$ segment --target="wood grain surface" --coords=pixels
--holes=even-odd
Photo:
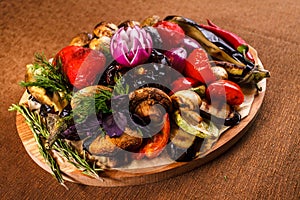
[[[300,199],[300,157],[300,120],[299,116],[300,104],[299,66],[300,60],[300,36],[299,32],[300,16],[300,2],[292,0],[261,0],[244,1],[232,0],[224,1],[214,0],[166,1],[142,0],[120,1],[96,0],[67,0],[63,1],[53,0],[13,0],[0,0],[0,81],[1,85],[0,96],[0,189],[1,199],[156,199],[263,199],[296,200]],[[271,77],[267,82],[267,90],[259,112],[251,126],[239,141],[220,156],[198,168],[174,177],[148,184],[118,187],[94,187],[71,182],[67,183],[68,191],[57,183],[53,177],[34,162],[27,153],[19,136],[16,126],[16,113],[7,112],[8,107],[13,103],[17,103],[25,91],[18,84],[24,77],[26,64],[31,63],[35,52],[44,52],[47,57],[51,57],[70,42],[70,38],[80,32],[92,30],[95,25],[101,21],[110,21],[117,24],[125,19],[143,20],[147,16],[154,14],[162,17],[173,14],[182,15],[201,23],[206,23],[207,18],[222,27],[238,34],[250,44],[256,48],[264,65],[271,73]]]

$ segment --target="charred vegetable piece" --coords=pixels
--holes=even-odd
[[[151,26],[147,26],[143,27],[144,30],[148,33],[149,33],[152,39],[153,45],[153,49],[162,49],[163,43],[161,38],[156,28],[155,28]]]
[[[152,51],[150,57],[147,62],[148,63],[154,63],[161,64],[169,66],[171,65],[169,59],[165,56],[163,52],[162,52],[157,49],[152,49]]]
[[[165,110],[169,113],[171,113],[172,109],[172,102],[170,98],[166,93],[161,90],[157,88],[153,88],[148,87],[144,88],[138,89],[129,94],[129,98],[130,100],[129,105],[130,107],[129,108],[130,112],[134,113],[138,105],[139,104],[144,101],[150,102],[152,105],[156,104],[160,104],[161,106],[165,108]],[[147,101],[151,99],[152,101]]]
[[[169,155],[172,159],[177,161],[180,162],[189,161],[195,158],[196,154],[200,150],[203,139],[190,134],[184,131],[175,124],[173,124],[171,129],[170,138],[170,143],[168,144],[167,151]]]
[[[77,35],[71,40],[70,45],[73,46],[80,46],[85,47],[83,46],[88,46],[93,36],[92,35],[92,34],[84,32],[82,33],[81,33]]]
[[[186,68],[185,66],[184,74],[189,77],[193,78],[204,84],[208,84],[216,80],[216,78],[214,75],[210,65],[207,53],[202,49],[200,48],[198,49],[194,49],[191,53],[186,60]]]
[[[200,108],[200,116],[207,120],[211,121],[219,127],[226,126],[234,126],[238,124],[241,120],[241,115],[227,104],[217,105],[212,105],[207,103],[204,100]]]
[[[133,130],[127,127],[126,127],[123,134],[121,136],[117,137],[111,137],[107,139],[116,146],[124,150],[130,151],[134,151],[138,149],[142,144],[143,139],[141,134],[139,131]]]
[[[181,73],[185,70],[186,62],[187,55],[188,55],[186,50],[184,48],[180,47],[178,48],[173,48],[165,52],[166,57],[168,58],[171,64],[172,68],[176,70]]]
[[[197,80],[189,77],[181,77],[179,78],[172,83],[172,92],[174,92],[174,93],[178,91],[183,90],[192,89],[190,88],[195,87],[199,85],[201,83]]]
[[[76,89],[80,89],[85,87],[90,86],[95,84],[97,79],[97,75],[102,73],[105,68],[106,57],[99,51],[94,50],[87,48],[76,46],[67,46],[58,52],[54,59],[54,64],[60,61],[62,65],[62,69],[64,73],[67,77],[70,82]]]
[[[118,29],[118,28],[115,24],[108,22],[101,22],[99,23],[94,27],[94,31],[93,32],[96,37],[100,38],[104,36],[111,38],[115,33]]]
[[[198,112],[200,107],[202,103],[202,100],[198,94],[193,91],[189,90],[181,90],[172,95],[171,98],[173,105],[175,109],[179,109],[180,111],[185,110],[191,111],[190,110]]]
[[[61,71],[62,66],[60,64],[55,66],[48,62],[47,59],[40,55],[36,55],[36,61],[34,64],[30,64],[26,66],[26,70],[25,81],[20,83],[21,86],[26,87],[29,92],[39,103],[44,104],[54,109],[54,112],[61,112],[69,103],[70,98],[71,94],[70,93],[71,87],[68,81],[64,75]]]
[[[106,55],[109,55],[110,53],[110,44],[111,38],[110,38],[106,36],[102,36],[101,38],[95,38],[90,41],[89,46],[90,49],[97,50],[102,52]]]
[[[202,24],[199,26],[210,31],[217,35],[228,42],[238,51],[243,54],[245,54],[248,59],[252,62],[254,62],[254,59],[249,50],[248,44],[241,38],[235,34],[228,31],[222,29],[216,25],[211,21],[207,19],[208,25],[204,25]]]
[[[149,26],[153,26],[154,25],[160,20],[160,17],[156,15],[152,15],[154,16],[150,16],[143,20],[140,25],[143,27]]]
[[[152,138],[148,139],[145,145],[140,149],[136,155],[134,155],[135,159],[141,159],[145,156],[151,159],[156,157],[159,156],[166,146],[169,140],[170,132],[170,124],[169,115],[166,113],[163,119],[163,124],[164,124],[162,129],[159,133],[155,134]]]
[[[137,26],[140,27],[140,23],[137,21],[131,20],[127,20],[123,22],[118,25],[118,28],[122,28],[127,29],[129,27],[133,28],[133,27]]]
[[[155,87],[160,89],[167,93],[171,92],[171,86],[172,82],[182,75],[180,73],[169,66],[161,64],[155,63],[145,63],[147,64],[140,65],[132,69],[125,74],[123,76],[121,80],[120,81],[123,86],[129,85],[129,91],[133,91],[136,89],[146,87]]]
[[[176,124],[182,129],[188,133],[196,136],[201,138],[214,137],[218,137],[219,135],[219,131],[217,127],[211,122],[207,122],[203,120],[202,119],[199,114],[199,119],[200,121],[195,125],[191,124],[188,122],[183,118],[181,113],[178,110],[173,113],[173,117]],[[197,115],[197,113],[194,114]]]
[[[270,77],[270,73],[268,70],[262,69],[261,69],[257,66],[254,67],[251,71],[245,70],[244,66],[236,65],[235,64],[223,61],[213,61],[214,64],[225,69],[228,74],[228,78],[231,80],[240,84],[251,83],[257,83],[263,79],[266,78]]]
[[[181,27],[177,24],[172,22],[166,21],[158,21],[154,26],[158,31],[162,39],[163,43],[163,48],[166,50],[176,47],[180,44],[185,36],[185,34]]]
[[[228,80],[219,80],[214,82],[209,85],[206,91],[206,97],[211,101],[219,101],[217,100],[223,101],[225,96],[225,98],[226,102],[230,105],[239,105],[243,103],[244,101],[244,95],[240,87],[240,86],[233,82]]]
[[[215,67],[211,67],[213,73],[217,80],[226,80],[228,79],[228,75],[227,71],[223,68],[218,66],[213,66]]]
[[[116,80],[117,80],[129,70],[131,68],[126,68],[122,66],[115,61],[112,62],[112,63],[108,65],[100,78],[99,83],[97,84],[107,86],[113,86],[116,84]]]
[[[208,53],[210,55],[220,60],[224,60],[235,64],[244,66],[246,62],[248,64],[249,64],[250,71],[254,64],[245,60],[243,55],[238,52],[228,45],[228,44],[211,32],[206,30],[202,28],[195,22],[189,19],[179,16],[169,16],[164,19],[170,21],[174,23],[176,23],[186,32],[184,33],[194,39],[201,44],[201,45]]]

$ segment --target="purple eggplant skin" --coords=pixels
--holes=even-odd
[[[194,49],[201,48],[202,48],[200,44],[195,40],[189,37],[185,37],[182,42],[182,47],[186,49],[188,56]]]
[[[165,52],[165,56],[168,58],[172,68],[176,70],[181,73],[183,73],[186,63],[186,59],[188,55],[186,49],[182,48],[184,47],[180,47],[178,48],[173,48]]]
[[[171,159],[172,159],[178,162],[187,162],[192,160],[195,159],[197,152],[199,152],[202,145],[203,139],[199,137],[195,137],[193,144],[188,148],[186,149],[181,148],[177,146],[171,142],[167,147],[167,151]]]

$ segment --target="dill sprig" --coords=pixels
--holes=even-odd
[[[8,111],[16,111],[20,113],[25,119],[30,128],[34,135],[34,137],[38,145],[41,154],[51,169],[52,173],[59,183],[66,187],[59,167],[50,150],[46,148],[44,143],[48,138],[50,134],[46,126],[42,121],[41,117],[36,113],[29,110],[26,106],[22,105],[18,105],[12,104]],[[60,155],[68,160],[74,166],[85,174],[89,175],[96,178],[99,178],[97,171],[101,171],[101,168],[96,168],[95,163],[91,167],[86,159],[85,154],[82,158],[77,151],[70,146],[67,142],[59,138],[57,138],[52,145],[52,149],[57,151]]]
[[[36,86],[37,87],[43,88],[48,92],[52,93],[55,92],[60,92],[64,94],[64,97],[70,100],[71,96],[71,86],[66,76],[62,71],[62,64],[60,59],[57,59],[55,65],[52,65],[47,59],[44,55],[36,53],[35,56],[35,61],[32,66],[31,65],[33,71],[36,72],[34,76],[35,81],[24,82],[26,81],[21,81],[20,84],[21,86],[26,87]]]
[[[87,117],[92,114],[101,112],[104,113],[111,113],[112,111],[109,105],[109,102],[112,96],[112,92],[106,90],[102,90],[90,96],[83,96],[79,93],[75,93],[73,97],[73,101],[76,106],[73,110],[74,118],[77,123],[79,123],[83,122],[86,118]]]
[[[124,95],[129,94],[129,85],[127,84],[123,85],[122,78],[122,76],[115,76],[114,79],[115,83],[116,83],[114,87],[113,88],[114,94],[117,95]]]

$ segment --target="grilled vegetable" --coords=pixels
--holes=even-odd
[[[172,102],[170,98],[166,93],[161,90],[157,88],[153,88],[148,87],[144,88],[138,89],[129,94],[129,98],[130,100],[129,105],[130,107],[129,108],[130,112],[135,113],[139,107],[138,106],[141,102],[145,101],[151,105],[159,104],[160,105],[168,112],[171,113],[172,109]]]
[[[217,80],[226,80],[228,79],[228,75],[227,71],[223,68],[218,66],[213,66],[215,67],[211,67],[213,73]]]
[[[129,27],[132,28],[136,27],[134,26],[140,27],[140,23],[137,21],[129,20],[127,20],[123,22],[118,25],[119,30],[120,28],[124,28],[125,30]]]
[[[195,79],[188,77],[181,77],[179,78],[172,83],[172,92],[178,92],[176,91],[191,89],[193,87],[195,87],[199,85],[201,83]]]
[[[158,31],[161,37],[163,42],[163,46],[165,50],[168,50],[180,44],[185,36],[184,32],[181,27],[177,24],[172,22],[166,21],[158,21],[154,26]]]
[[[99,38],[103,37],[104,36],[111,38],[115,33],[118,29],[118,28],[115,24],[108,22],[103,22],[105,21],[98,23],[94,28],[93,32],[94,36],[98,37]]]
[[[164,19],[164,20],[176,23],[184,30],[185,34],[194,39],[201,44],[201,45],[208,53],[210,55],[220,60],[223,60],[231,62],[240,65],[244,65],[243,63],[238,60],[234,59],[231,55],[221,49],[216,45],[214,40],[219,40],[216,42],[221,42],[228,47],[226,49],[230,49],[229,45],[228,45],[223,41],[220,40],[217,36],[210,32],[203,32],[203,29],[195,22],[189,19],[183,17],[177,16],[169,16]],[[237,51],[231,51],[232,54]]]
[[[270,73],[268,70],[262,69],[261,69],[257,66],[256,66],[250,71],[245,70],[245,67],[231,63],[223,61],[213,61],[213,62],[216,66],[224,68],[228,74],[228,78],[231,80],[240,84],[251,83],[257,83],[263,79],[266,78],[270,77]]]
[[[239,85],[231,81],[225,80],[218,80],[218,81],[211,83],[208,87],[206,91],[206,97],[211,101],[222,101],[225,99],[228,104],[231,105],[239,105],[243,103],[244,99],[244,95]]]
[[[178,110],[173,113],[173,117],[176,124],[182,129],[188,133],[196,136],[201,138],[214,137],[218,137],[219,135],[219,131],[217,127],[211,122],[204,121],[202,117],[197,113],[193,111],[189,111],[192,113],[193,113],[194,119],[194,123],[196,124],[193,124],[184,119],[181,113]]]
[[[178,48],[173,48],[165,52],[166,57],[168,58],[170,63],[172,67],[173,68],[181,73],[183,72],[185,68],[187,55],[187,51],[184,48],[180,47]]]
[[[175,109],[179,109],[180,111],[185,110],[190,110],[198,112],[200,107],[202,103],[202,100],[198,94],[193,91],[189,90],[181,90],[172,95],[171,98],[174,108]]]
[[[111,38],[106,36],[102,36],[101,38],[94,38],[90,41],[89,46],[90,49],[97,50],[102,52],[106,55],[109,55],[110,53],[110,44]]]
[[[166,146],[169,140],[170,132],[170,123],[169,116],[167,113],[164,115],[163,122],[163,126],[160,132],[156,134],[151,138],[147,139],[146,144],[143,146],[142,147],[134,157],[137,159],[140,159],[144,157],[145,156],[150,159],[159,156]]]
[[[149,26],[153,26],[154,25],[160,20],[160,17],[156,15],[152,15],[154,16],[150,16],[143,20],[140,25],[143,27]]]
[[[207,18],[207,21],[209,25],[204,25],[202,24],[199,26],[214,33],[215,34],[228,42],[238,51],[241,53],[246,55],[248,59],[252,62],[254,62],[254,59],[249,50],[248,44],[241,38],[235,34],[228,31],[222,29],[214,24],[209,20]]]
[[[228,62],[233,64],[236,66],[241,66],[238,68],[242,69],[241,75],[240,79],[242,79],[244,83],[256,83],[264,78],[270,77],[270,73],[266,70],[261,69],[249,60],[245,59],[244,55],[233,48],[220,38],[213,33],[200,27],[197,23],[189,19],[183,17],[177,16],[169,16],[164,19],[172,22],[179,24],[185,32],[185,34],[191,37],[196,40],[202,45],[209,55],[219,60]]]
[[[92,38],[92,34],[84,32],[82,33],[81,33],[77,35],[71,40],[70,45],[73,46],[80,46],[85,47],[83,46],[88,46]]]
[[[37,54],[35,62],[36,63],[27,65],[26,68],[25,82],[20,83],[21,86],[26,87],[30,94],[40,103],[54,108],[54,112],[61,112],[69,103],[71,96],[71,87],[65,75],[61,72],[62,68],[61,64],[59,63],[55,66],[48,62],[46,58],[42,56]]]
[[[201,147],[203,139],[199,137],[197,137],[186,132],[180,128],[175,124],[172,124],[170,136],[170,143],[168,144],[167,151],[170,157],[174,160],[179,162],[188,161],[192,160],[196,155],[199,151]]]
[[[185,75],[189,77],[193,78],[204,84],[208,84],[216,80],[216,79],[211,68],[207,54],[203,49],[199,48],[200,49],[194,49],[190,54],[186,60],[186,66],[184,72]]]
[[[102,73],[105,68],[106,57],[99,51],[94,50],[78,46],[67,46],[58,52],[54,59],[54,65],[60,61],[62,65],[62,70],[67,77],[70,82],[76,89],[80,89],[88,86],[96,84],[97,75]]]
[[[231,107],[227,104],[222,103],[221,105],[215,105],[209,104],[205,101],[203,101],[201,106],[200,109],[200,116],[207,120],[212,121],[217,127],[228,126],[234,126],[240,123],[241,119],[241,115]]]

